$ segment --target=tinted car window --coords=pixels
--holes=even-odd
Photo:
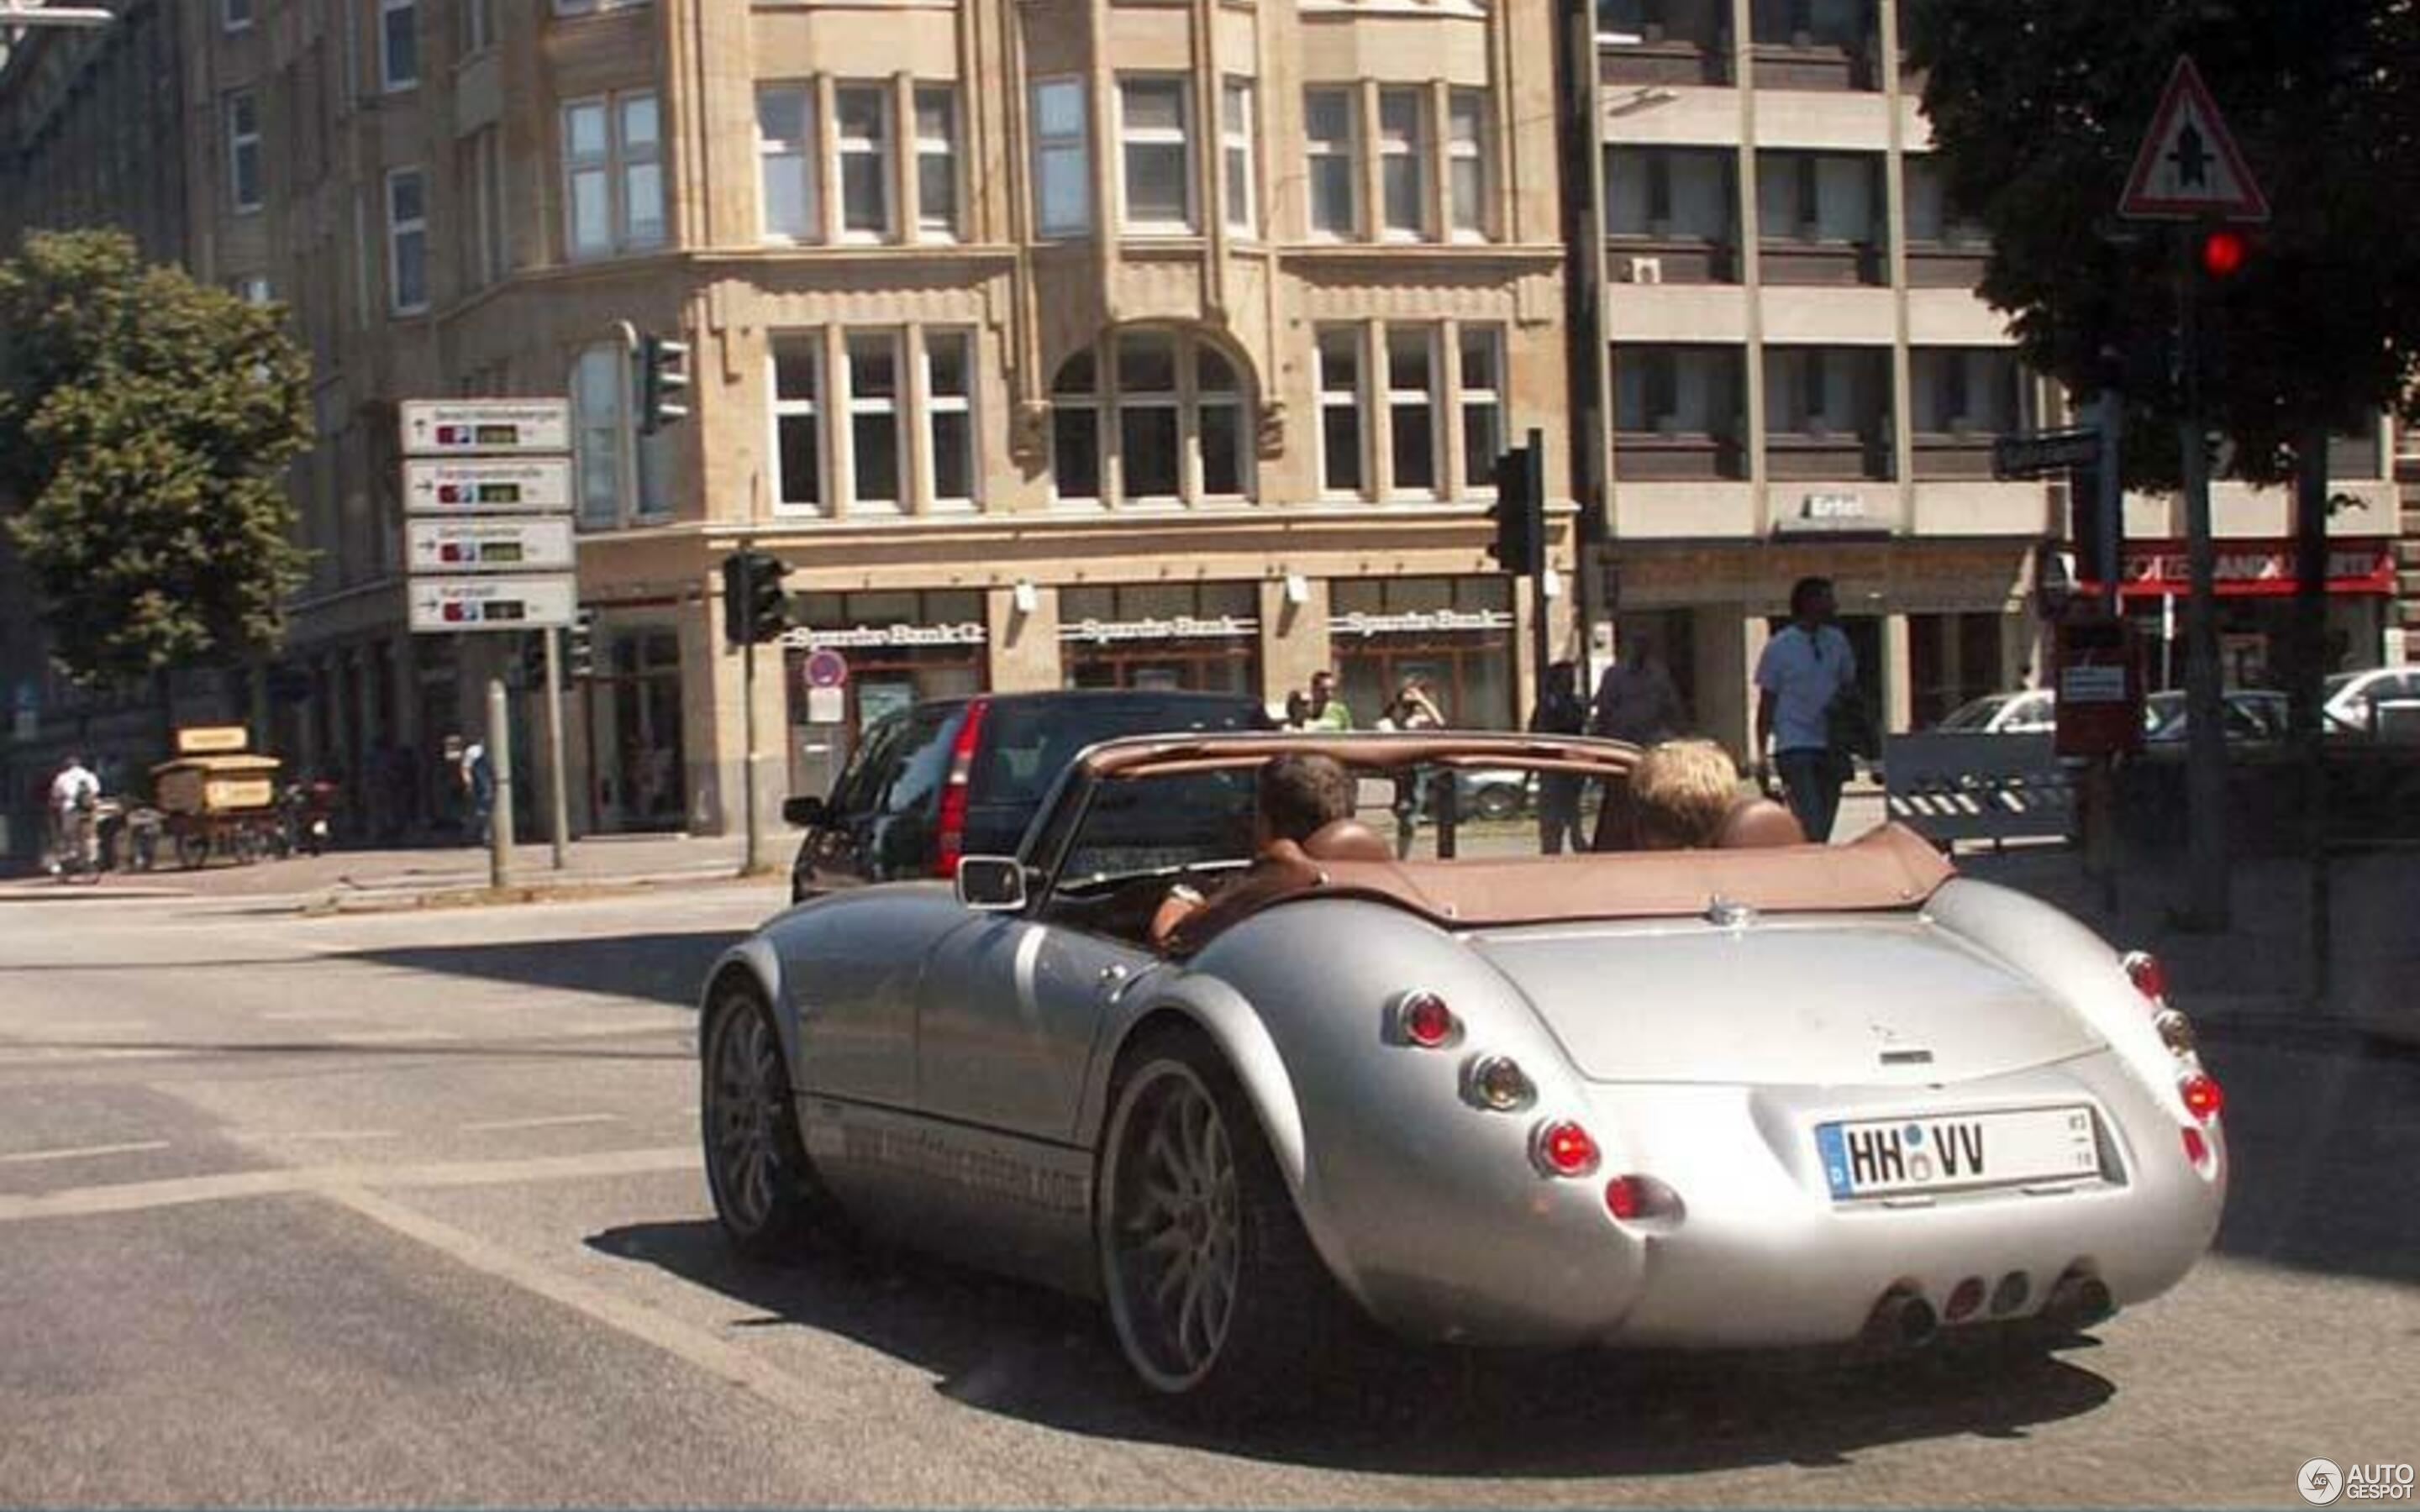
[[[947,774],[951,753],[950,733],[955,722],[956,707],[944,706],[913,710],[908,715],[893,774],[883,794],[879,811],[892,814],[920,812],[935,803]]]
[[[1081,749],[1107,739],[1137,733],[1193,731],[1231,731],[1252,727],[1259,710],[1246,701],[1157,699],[1121,697],[1113,699],[1067,699],[996,703],[988,710],[982,733],[984,755],[972,775],[970,798],[975,805],[1036,805],[1063,767]]]
[[[907,727],[908,716],[905,712],[882,719],[866,731],[834,785],[829,808],[836,814],[859,814],[873,810],[882,785],[892,769],[892,755]]]

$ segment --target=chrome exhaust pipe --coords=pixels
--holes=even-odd
[[[1865,1341],[1871,1347],[1883,1350],[1913,1350],[1925,1347],[1936,1337],[1939,1330],[1936,1310],[1919,1294],[1906,1287],[1895,1287],[1884,1294],[1870,1314],[1864,1332]]]
[[[2083,1271],[2071,1270],[2055,1284],[2041,1312],[2044,1319],[2064,1327],[2074,1329],[2089,1328],[2109,1319],[2118,1310],[2108,1287],[2098,1277]]]

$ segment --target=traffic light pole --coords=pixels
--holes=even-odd
[[[1524,457],[1524,498],[1531,515],[1532,528],[1528,572],[1532,587],[1531,616],[1533,668],[1531,714],[1544,707],[1552,644],[1546,579],[1551,556],[1546,533],[1547,518],[1544,504],[1544,455],[1543,429],[1531,428],[1527,431]]]
[[[2202,413],[2195,236],[2177,237],[2178,346],[2181,400],[2180,440],[2190,585],[2187,605],[2187,840],[2190,877],[2187,917],[2193,928],[2222,932],[2229,926],[2231,904],[2226,833],[2224,718],[2214,598],[2215,561],[2206,427]]]
[[[744,850],[740,876],[754,876],[763,865],[757,791],[757,718],[754,695],[757,640],[752,629],[743,643],[743,768],[741,778],[743,800]],[[753,551],[753,538],[742,536],[738,548],[743,555]]]
[[[565,728],[562,667],[562,638],[567,631],[551,626],[542,632],[545,646],[546,734],[548,745],[551,849],[552,869],[559,872],[566,869],[567,857],[567,796],[566,785]]]

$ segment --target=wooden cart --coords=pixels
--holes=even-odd
[[[162,826],[180,863],[189,869],[205,865],[215,853],[245,864],[280,852],[285,837],[277,800],[281,762],[273,757],[238,752],[180,757],[152,767],[155,805],[162,816]]]

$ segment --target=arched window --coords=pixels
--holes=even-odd
[[[1054,486],[1058,501],[1135,506],[1190,504],[1249,499],[1251,493],[1251,398],[1238,365],[1223,349],[1199,334],[1171,328],[1133,328],[1108,332],[1097,347],[1076,351],[1062,364],[1052,385]]]

